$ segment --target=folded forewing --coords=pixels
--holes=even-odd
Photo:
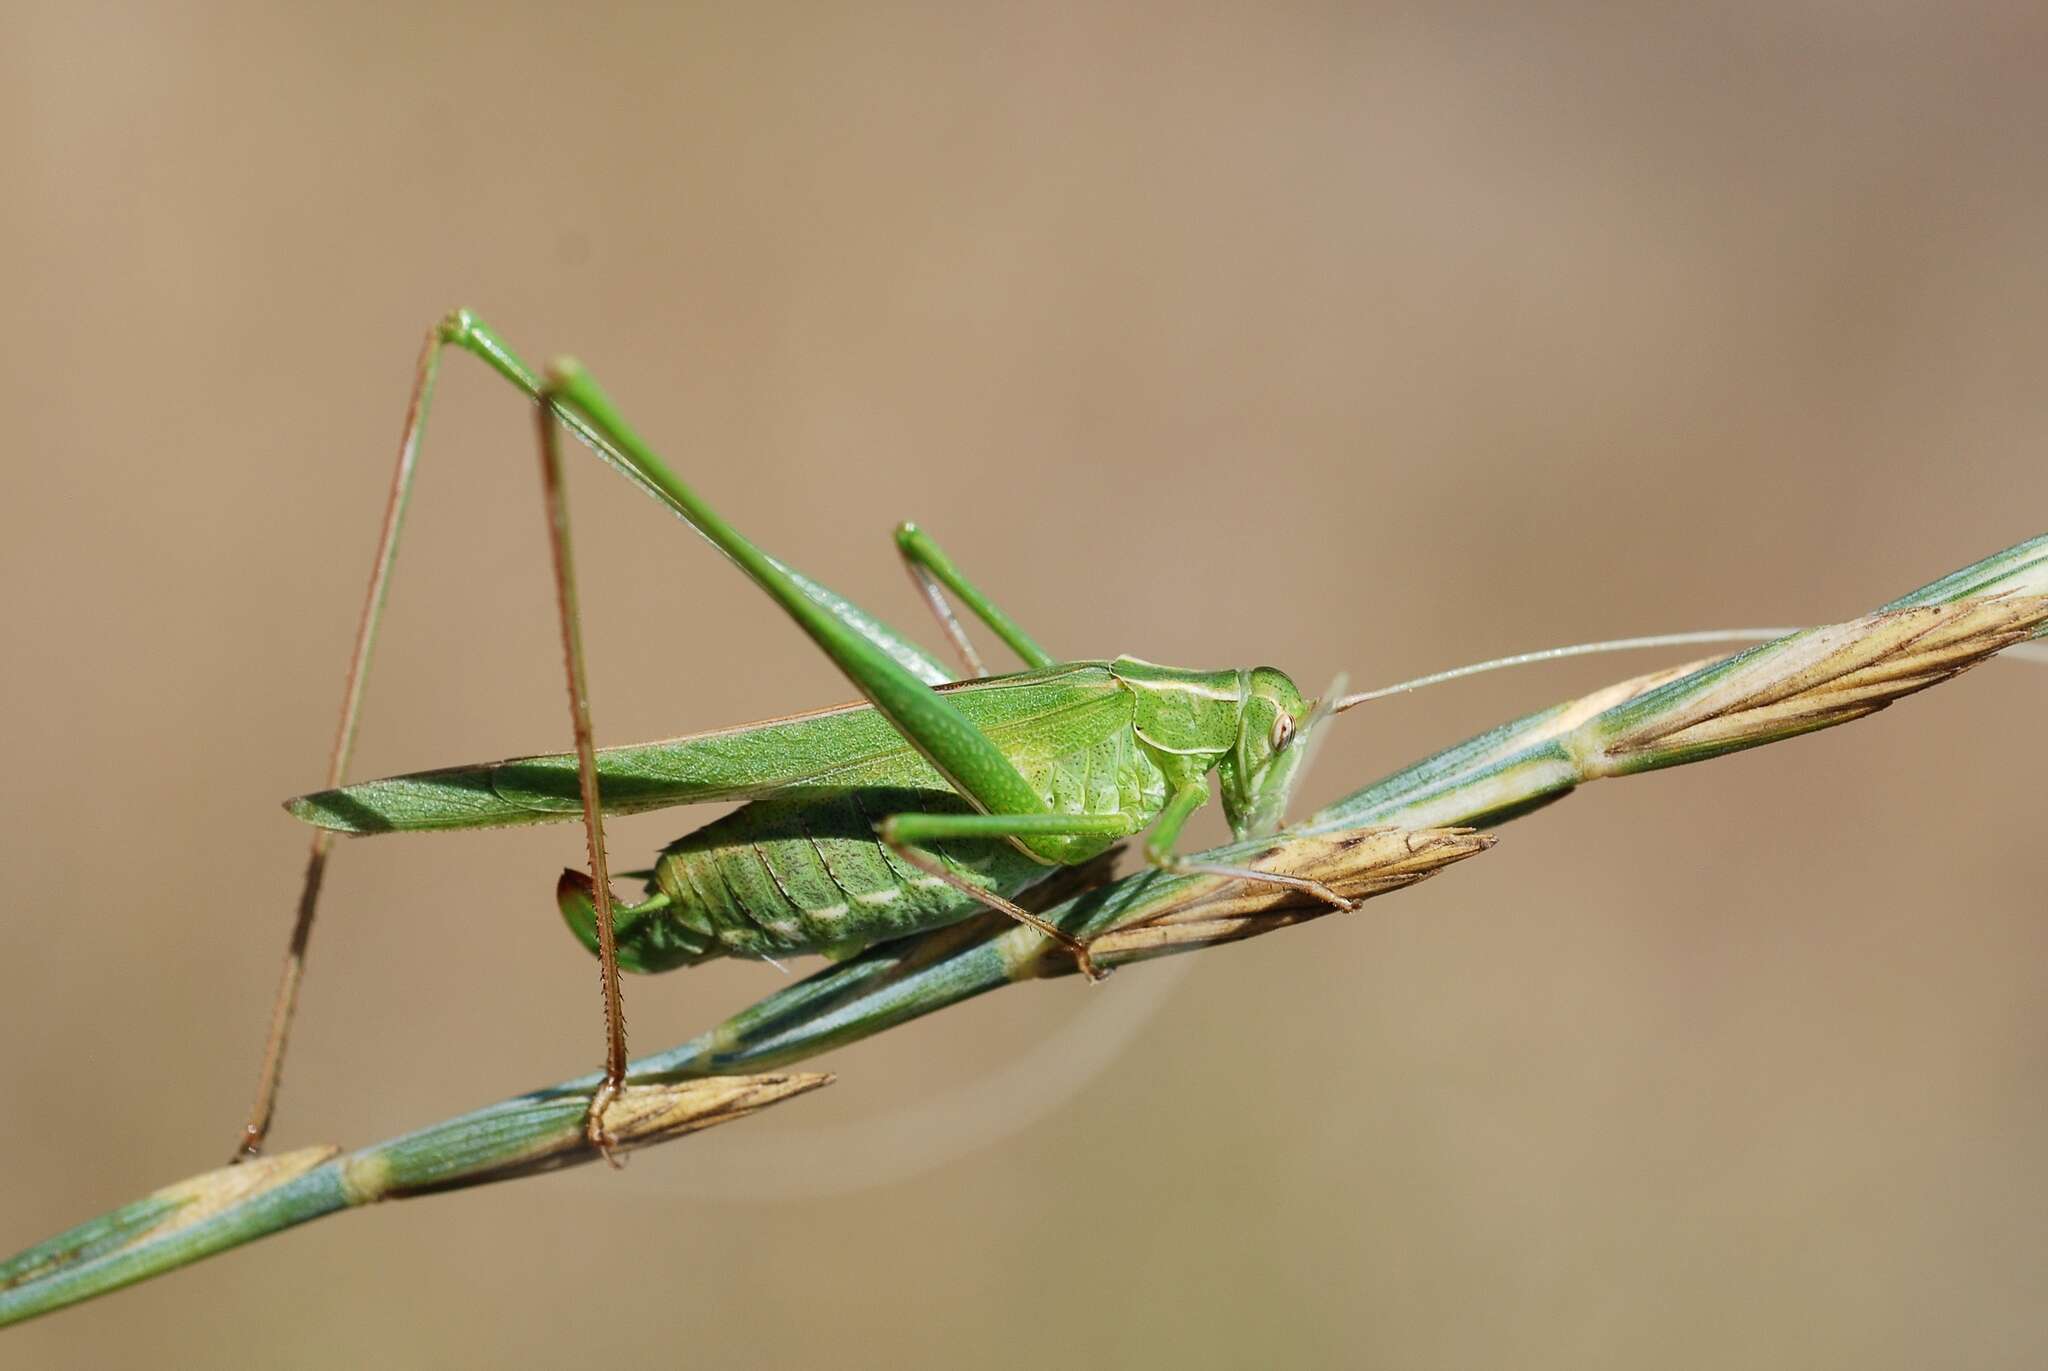
[[[654,742],[598,749],[599,790],[606,813],[629,813],[685,804],[752,798],[809,787],[879,786],[944,789],[944,780],[872,706],[861,702]],[[580,812],[576,757],[563,753],[441,769],[370,781],[294,799],[285,806],[295,816],[321,827],[359,833],[501,826],[569,819]],[[1020,761],[1094,740],[1129,722],[1129,697],[1102,663],[1081,663],[939,687],[949,700],[1008,754]]]

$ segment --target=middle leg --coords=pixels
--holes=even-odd
[[[913,812],[888,816],[877,825],[877,833],[884,845],[909,865],[1030,928],[1067,950],[1089,982],[1100,980],[1108,973],[1097,970],[1084,942],[1023,907],[955,873],[922,850],[919,844],[958,838],[1015,839],[1022,837],[1126,837],[1136,829],[1132,820],[1123,814],[1051,814],[1027,815],[952,814]]]
[[[1207,798],[1206,778],[1182,785],[1169,799],[1147,837],[1143,850],[1147,862],[1156,868],[1177,874],[1212,875],[1297,890],[1322,900],[1343,912],[1353,909],[1356,903],[1342,896],[1322,882],[1307,878],[1260,870],[1254,867],[1197,861],[1178,855],[1174,849],[1186,821]]]

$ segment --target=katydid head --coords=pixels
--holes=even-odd
[[[1289,797],[1308,754],[1308,741],[1323,717],[1317,701],[1303,698],[1290,678],[1275,668],[1259,667],[1243,674],[1244,685],[1236,743],[1218,764],[1219,793],[1234,836],[1241,838],[1276,832],[1284,820]]]

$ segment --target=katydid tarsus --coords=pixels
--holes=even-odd
[[[1212,771],[1230,827],[1239,838],[1276,833],[1321,722],[1378,694],[1305,699],[1283,672],[1267,667],[1188,671],[1133,659],[1060,662],[988,599],[922,531],[906,523],[896,532],[899,553],[970,672],[960,681],[901,633],[754,546],[704,503],[632,432],[588,375],[567,361],[538,378],[474,315],[457,310],[431,330],[422,352],[350,667],[325,789],[288,805],[316,829],[256,1094],[237,1155],[255,1155],[269,1127],[324,865],[333,834],[478,827],[582,818],[588,839],[589,874],[564,873],[556,899],[572,930],[598,954],[606,1017],[605,1079],[589,1103],[588,1137],[609,1156],[602,1113],[622,1081],[627,1056],[618,970],[658,971],[724,956],[763,958],[806,952],[838,953],[960,920],[986,905],[1034,926],[1094,974],[1086,949],[1015,902],[1043,880],[1148,829],[1142,851],[1154,865],[1298,887],[1341,908],[1349,903],[1316,883],[1249,868],[1194,866],[1173,851],[1185,821],[1206,800]],[[534,403],[576,751],[342,785],[442,349],[451,346],[478,357]],[[679,515],[772,597],[851,680],[864,702],[641,745],[594,747],[557,436],[562,427]],[[721,800],[750,802],[666,848],[649,873],[642,901],[616,905],[607,874],[602,815]],[[990,677],[951,608],[950,594],[1023,660],[1024,672]],[[1588,647],[1745,638],[1776,630],[1733,630]]]

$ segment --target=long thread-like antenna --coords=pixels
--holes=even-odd
[[[1596,641],[1521,653],[1443,671],[1346,697],[1336,703],[1331,712],[1340,713],[1360,704],[1452,680],[1505,668],[1572,657],[1641,649],[1708,644],[1745,643],[1765,641],[1801,631],[1795,628],[1776,627],[1707,630]],[[2006,649],[2000,656],[2048,665],[2048,646],[2020,645]]]

